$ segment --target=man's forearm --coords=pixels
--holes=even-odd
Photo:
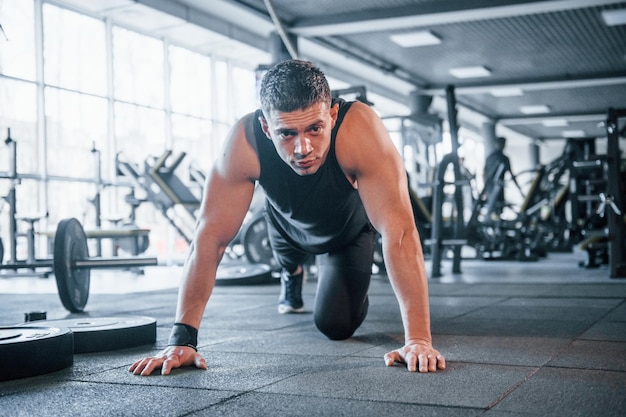
[[[420,245],[409,242],[405,245],[400,245],[387,251],[386,262],[390,280],[399,303],[405,332],[405,342],[421,342],[432,343],[430,328],[430,314],[428,294],[427,278]]]
[[[187,324],[199,329],[206,305],[212,293],[215,283],[217,267],[224,251],[217,248],[213,248],[201,251],[193,245],[191,251],[185,265],[183,273],[183,278],[179,289],[176,316],[176,322]]]

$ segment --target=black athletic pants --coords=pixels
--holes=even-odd
[[[348,245],[340,249],[318,256],[318,281],[314,312],[314,320],[318,329],[330,339],[335,340],[342,340],[351,337],[366,317],[368,306],[367,294],[370,282],[372,268],[375,232],[371,226],[367,225],[359,235]],[[285,240],[268,221],[268,230],[273,253],[279,265],[288,272],[293,272],[308,259],[311,255],[291,246]]]

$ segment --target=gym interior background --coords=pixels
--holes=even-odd
[[[607,109],[626,107],[626,27],[622,19],[626,3],[617,1],[495,1],[484,7],[453,1],[385,1],[303,2],[247,0],[138,0],[93,1],[83,0],[0,0],[0,134],[6,142],[0,157],[0,195],[16,192],[12,211],[6,198],[1,201],[0,230],[7,260],[14,230],[17,260],[29,257],[28,227],[35,230],[34,246],[37,258],[49,257],[50,232],[62,218],[75,217],[88,229],[115,229],[123,226],[151,231],[145,253],[169,264],[183,261],[194,214],[185,201],[156,205],[134,177],[156,167],[174,169],[192,202],[199,197],[202,175],[209,171],[232,121],[257,107],[255,88],[264,68],[276,60],[295,55],[317,62],[328,75],[334,92],[370,102],[386,122],[393,140],[405,159],[412,186],[418,197],[432,196],[435,174],[443,156],[453,151],[463,157],[465,167],[473,177],[471,187],[463,185],[470,198],[483,188],[482,166],[495,136],[505,136],[513,171],[522,175],[524,192],[528,192],[539,164],[548,165],[563,155],[568,140],[579,139],[592,154],[607,154]],[[506,193],[513,207],[523,205],[524,197],[514,190]],[[594,199],[580,215],[592,214],[601,202],[594,187]],[[454,205],[444,201],[444,218],[454,211]],[[515,219],[519,213],[514,210],[503,215]],[[113,250],[106,246],[97,249],[105,254]],[[10,151],[9,142],[15,145],[15,159]],[[472,215],[466,204],[465,221]],[[18,219],[12,228],[10,213]],[[567,184],[566,175],[557,179]]]
[[[0,0],[0,242],[4,248],[0,271],[0,324],[0,366],[0,414],[15,416],[235,415],[482,416],[626,416],[626,282],[624,278],[624,123],[626,103],[626,2],[601,0],[480,0]],[[180,369],[167,378],[134,376],[126,370],[133,361],[163,349],[174,321],[177,290],[202,183],[233,120],[257,107],[255,87],[267,64],[295,55],[314,61],[327,73],[335,94],[368,102],[383,118],[405,162],[426,257],[433,343],[446,356],[447,370],[433,374],[410,374],[401,366],[385,368],[381,356],[402,344],[404,328],[386,273],[373,274],[368,317],[353,339],[331,343],[317,331],[309,315],[276,315],[277,285],[218,285],[204,315],[199,344],[210,370]],[[478,198],[488,179],[482,177],[482,166],[496,136],[508,138],[506,149],[524,194],[505,182],[508,205],[500,216],[490,217],[491,203]],[[240,279],[255,259],[270,263],[262,220],[254,210],[225,258],[236,266],[222,277]],[[81,313],[90,291],[87,270],[72,264],[99,264],[76,249],[58,254],[50,239],[78,248],[80,223],[88,233],[90,258],[102,254],[106,264],[156,259],[160,266],[97,273],[87,309]],[[317,281],[313,275],[302,290],[306,306],[313,306]],[[54,269],[55,279],[37,279],[38,273],[49,274],[52,255],[66,267]],[[45,322],[64,334],[37,330]],[[377,250],[373,271],[385,268]],[[32,257],[39,268],[24,268]]]

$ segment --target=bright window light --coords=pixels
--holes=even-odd
[[[391,40],[401,46],[406,48],[440,44],[442,40],[430,31],[416,31],[418,32],[403,33],[390,36]]]
[[[568,126],[568,121],[564,119],[547,119],[543,121],[542,122],[543,126],[548,127],[563,127]]]
[[[626,24],[626,9],[619,9],[615,10],[605,10],[601,12],[602,17],[604,21],[607,26],[613,26],[622,25]]]
[[[487,77],[491,75],[491,73],[486,67],[482,66],[474,66],[470,67],[463,67],[453,68],[449,70],[450,74],[457,78],[461,79],[470,78],[474,78]]]
[[[520,88],[516,87],[498,87],[500,88],[495,88],[490,91],[490,94],[496,97],[505,97],[522,96],[524,91]]]
[[[566,138],[581,138],[586,136],[585,131],[581,130],[564,130],[566,131],[562,131],[562,136]]]
[[[524,114],[538,114],[549,113],[550,111],[549,107],[545,105],[530,105],[526,106],[522,106],[520,107],[520,111]]]

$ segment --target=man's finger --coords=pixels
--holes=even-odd
[[[437,356],[438,368],[444,370],[446,367],[446,363],[445,358],[443,355],[439,355]]]
[[[416,366],[416,370],[417,370],[422,373],[423,372],[428,372],[428,358],[426,354],[422,353],[421,353],[417,355]]]
[[[195,362],[195,366],[200,369],[207,369],[207,366],[205,358],[201,357],[203,356],[199,354],[196,354],[194,362]]]
[[[140,375],[142,373],[146,366],[148,360],[149,359],[145,358],[143,359],[135,362],[131,367],[132,372],[136,375]]]
[[[152,358],[148,358],[150,359],[144,360],[143,369],[139,374],[143,376],[147,376],[151,374],[153,370],[159,368],[162,362],[162,359]]]
[[[180,362],[178,357],[176,356],[169,356],[163,361],[161,373],[162,375],[166,375],[170,374],[171,370],[180,366]]]
[[[437,358],[434,354],[430,354],[427,356],[428,360],[428,371],[431,372],[435,372],[437,368]]]
[[[130,367],[128,369],[129,372],[133,372],[136,368],[139,365],[137,364],[141,361],[137,361],[130,365]]]
[[[394,350],[394,351],[389,352],[384,355],[384,358],[386,366],[392,366],[397,362],[403,362],[402,358],[398,352]]]
[[[416,355],[412,352],[408,352],[405,356],[405,361],[407,365],[407,370],[411,372],[416,372],[418,368],[418,363],[419,363],[421,367],[421,356],[423,355]]]

